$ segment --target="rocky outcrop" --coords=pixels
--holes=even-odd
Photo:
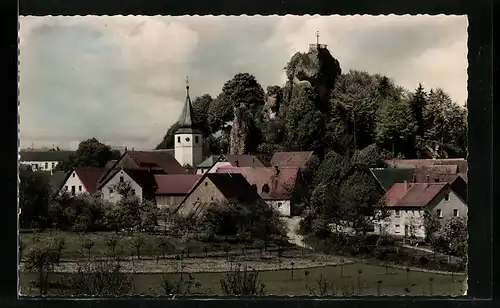
[[[314,45],[307,53],[303,53],[297,52],[291,59],[286,70],[288,81],[283,89],[284,93],[285,102],[289,102],[294,87],[301,86],[312,86],[315,92],[319,95],[322,105],[327,106],[330,93],[334,86],[337,77],[341,74],[341,70],[339,62],[331,55],[328,49],[324,45],[318,46]]]
[[[266,99],[265,105],[263,107],[263,113],[266,120],[271,119],[278,118],[282,118],[284,115],[286,110],[286,106],[283,101],[283,89],[278,86],[271,86],[267,88]]]
[[[234,108],[234,116],[233,123],[231,128],[230,137],[230,141],[229,154],[247,154],[248,152],[249,139],[250,135],[252,116],[245,104],[241,104]]]

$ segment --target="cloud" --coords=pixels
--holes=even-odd
[[[21,146],[56,146],[74,148],[80,140],[95,137],[104,142],[138,148],[151,148],[160,142],[167,129],[178,118],[185,95],[185,77],[189,75],[192,97],[207,93],[216,96],[225,82],[241,71],[254,74],[263,87],[284,83],[284,67],[294,52],[307,50],[309,44],[315,41],[314,33],[319,30],[321,43],[327,44],[333,56],[338,59],[343,70],[354,69],[389,75],[400,85],[413,90],[420,81],[426,88],[443,87],[456,102],[464,104],[467,94],[467,18],[463,16],[364,16],[309,16],[229,17],[219,16],[169,17],[153,16],[22,17],[20,21],[20,130]]]

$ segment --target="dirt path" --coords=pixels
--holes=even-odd
[[[288,218],[284,218],[288,229],[287,234],[288,237],[290,242],[300,247],[311,249],[311,247],[304,243],[303,238],[301,235],[297,234],[297,232],[301,218],[299,217],[292,217]]]

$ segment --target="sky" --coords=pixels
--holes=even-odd
[[[386,75],[405,88],[414,90],[421,82],[425,88],[443,88],[456,103],[463,105],[467,98],[467,17],[438,15],[334,16],[178,16],[74,16],[20,17],[19,44],[20,147],[58,146],[67,149],[76,149],[80,141],[94,137],[109,145],[124,145],[138,149],[152,149],[161,141],[166,131],[179,117],[185,97],[186,76],[189,76],[191,98],[207,93],[215,97],[220,93],[224,83],[238,73],[246,72],[254,75],[264,89],[272,85],[283,85],[285,81],[284,67],[292,55],[299,51],[307,52],[308,44],[316,42],[315,33],[319,31],[320,43],[327,44],[331,53],[340,63],[342,71],[359,70]]]

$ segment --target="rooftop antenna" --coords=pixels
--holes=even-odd
[[[319,30],[317,30],[316,33],[316,43],[319,47]]]

